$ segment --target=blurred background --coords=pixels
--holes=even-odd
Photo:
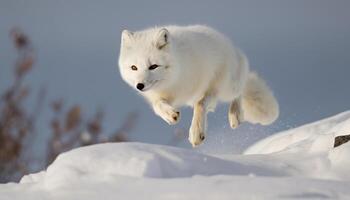
[[[239,153],[252,143],[273,133],[327,117],[349,109],[350,95],[350,2],[345,0],[283,1],[262,1],[258,0],[246,1],[183,1],[121,1],[103,0],[99,1],[85,0],[62,1],[40,0],[0,0],[0,7],[0,140],[0,182],[16,181],[24,174],[44,169],[61,152],[76,147],[102,142],[132,141],[179,146],[186,148],[191,148],[187,140],[187,133],[192,115],[190,108],[183,108],[181,122],[175,126],[169,126],[155,115],[144,99],[122,81],[117,66],[120,38],[120,34],[123,29],[138,30],[151,26],[173,24],[183,25],[194,24],[203,24],[212,26],[226,35],[247,54],[252,68],[265,78],[279,100],[281,113],[278,121],[267,127],[245,124],[234,130],[230,130],[227,118],[228,105],[220,105],[215,113],[209,114],[209,124],[208,135],[205,144],[194,150],[209,153]]]

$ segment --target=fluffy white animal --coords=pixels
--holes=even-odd
[[[151,105],[155,113],[171,125],[178,123],[180,116],[179,107],[187,105],[193,107],[193,118],[189,133],[189,140],[194,147],[202,143],[205,138],[207,122],[207,113],[214,110],[218,101],[231,103],[228,113],[230,126],[235,129],[241,122],[245,121],[267,125],[275,121],[279,114],[279,106],[272,92],[263,80],[255,73],[249,71],[248,61],[243,53],[232,45],[231,41],[222,34],[209,27],[200,25],[192,26],[174,26],[156,27],[136,32],[122,31],[119,65],[121,76],[130,86],[138,90]]]

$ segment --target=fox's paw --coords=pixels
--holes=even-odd
[[[206,135],[204,131],[205,130],[201,130],[203,129],[197,126],[191,126],[189,133],[189,137],[188,139],[192,145],[194,147],[195,147],[201,144],[205,139],[205,135]]]
[[[242,111],[240,107],[240,104],[236,102],[233,102],[230,107],[230,109],[228,115],[229,123],[232,129],[234,129],[238,127],[244,120],[243,112]]]
[[[179,122],[180,118],[180,112],[175,109],[169,105],[164,104],[160,106],[155,108],[155,111],[157,115],[158,115],[170,125],[173,125]]]
[[[178,123],[180,119],[180,112],[175,110],[169,110],[166,114],[161,116],[169,125],[173,125]]]
[[[228,117],[229,117],[229,122],[232,129],[234,129],[238,127],[241,122],[241,121],[237,115],[233,113],[230,113]]]

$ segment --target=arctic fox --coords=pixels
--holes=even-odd
[[[279,106],[272,92],[263,80],[254,72],[250,72],[247,58],[240,50],[234,47],[229,39],[217,31],[209,27],[201,25],[191,26],[168,26],[151,28],[136,32],[122,31],[119,65],[121,76],[130,86],[138,90],[151,105],[155,113],[171,125],[177,123],[180,117],[179,107],[187,105],[193,107],[193,118],[189,133],[189,140],[193,147],[202,143],[205,138],[207,123],[207,113],[215,109],[217,102],[230,102],[228,113],[229,124],[232,128],[236,128],[241,122],[245,121],[267,125],[275,121],[279,114]]]

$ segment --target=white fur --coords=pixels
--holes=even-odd
[[[142,83],[145,87],[140,93],[152,105],[154,112],[170,124],[176,124],[179,120],[178,108],[185,105],[193,107],[194,113],[189,135],[189,139],[193,146],[199,145],[205,138],[207,120],[206,116],[209,111],[214,111],[217,102],[231,102],[229,113],[229,121],[232,128],[237,127],[240,122],[245,121],[266,125],[275,121],[279,113],[278,104],[271,91],[262,79],[254,73],[249,71],[249,65],[247,59],[243,53],[232,45],[231,41],[223,35],[211,28],[200,25],[193,26],[173,26],[157,27],[135,32],[123,31],[122,35],[119,61],[119,65],[122,78],[132,87],[136,89],[137,83]],[[155,64],[160,66],[150,71],[149,66]],[[133,64],[138,70],[131,70]]]

